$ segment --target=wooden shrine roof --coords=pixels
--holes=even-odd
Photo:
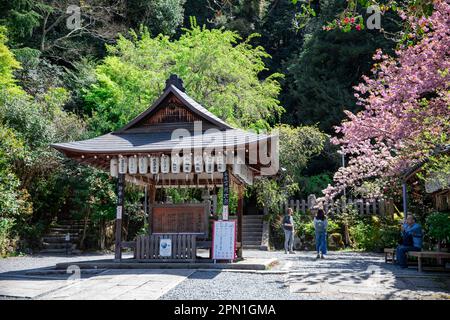
[[[187,149],[207,148],[216,149],[244,146],[247,144],[252,144],[264,139],[268,139],[269,135],[252,133],[238,129],[232,129],[223,131],[207,132],[200,135],[195,135],[187,137],[172,139],[171,132],[133,133],[111,133],[87,140],[64,143],[54,144],[51,146],[63,152],[67,151],[72,152],[108,154],[120,154],[122,155],[140,153],[152,153],[171,152],[174,148]]]
[[[177,153],[185,151],[189,152],[208,151],[209,154],[214,155],[231,151],[243,150],[247,151],[244,157],[249,160],[251,150],[257,150],[260,141],[271,144],[272,135],[259,134],[235,128],[213,114],[185,93],[181,79],[172,74],[166,82],[166,88],[160,97],[146,110],[120,129],[91,139],[61,143],[52,144],[52,147],[63,153],[68,157],[83,163],[104,169],[110,168],[110,162],[112,158],[131,157],[151,157],[166,156],[174,151]],[[211,177],[194,174],[190,180],[185,174],[177,175],[163,174],[162,178],[170,180],[180,181],[188,179],[193,182],[208,181]],[[259,161],[259,156],[255,162],[249,163],[248,168],[257,175],[263,165]],[[148,174],[140,178],[153,182],[159,178]],[[221,179],[220,176],[213,176],[216,181]]]

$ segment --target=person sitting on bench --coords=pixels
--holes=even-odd
[[[422,247],[422,229],[421,225],[415,222],[415,218],[411,215],[407,215],[406,222],[402,225],[401,229],[402,235],[400,243],[396,250],[397,262],[401,268],[407,268],[407,260],[406,253],[409,251],[421,251]]]

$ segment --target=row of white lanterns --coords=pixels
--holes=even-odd
[[[111,176],[116,177],[120,174],[145,174],[149,173],[153,174],[166,173],[191,173],[194,166],[194,173],[200,173],[205,172],[211,174],[214,172],[214,166],[216,163],[218,172],[224,172],[226,169],[226,161],[225,156],[204,156],[198,155],[194,156],[193,161],[190,155],[182,156],[170,156],[164,155],[160,157],[136,156],[125,157],[127,156],[122,156],[110,159],[110,172]]]

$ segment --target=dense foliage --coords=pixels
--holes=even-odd
[[[344,121],[336,130],[339,135],[333,142],[342,146],[342,150],[351,157],[348,167],[339,169],[334,177],[335,185],[326,190],[327,197],[332,197],[348,186],[352,187],[359,186],[368,181],[374,183],[371,188],[367,188],[367,196],[379,196],[385,193],[387,187],[409,167],[429,156],[433,158],[440,157],[439,164],[431,165],[433,171],[448,170],[448,165],[440,166],[448,162],[448,154],[437,155],[436,151],[449,144],[450,121],[449,84],[450,80],[448,50],[450,43],[450,5],[442,1],[435,1],[435,10],[431,16],[418,18],[412,17],[409,20],[413,30],[409,37],[415,41],[413,45],[402,45],[397,51],[395,57],[391,57],[378,50],[373,59],[378,63],[374,66],[372,78],[365,76],[362,83],[356,87],[356,97],[364,110],[355,114],[347,111],[348,120]]]
[[[261,207],[267,207],[274,224],[278,223],[279,203],[291,197],[305,197],[312,192],[319,196],[341,164],[338,147],[346,153],[347,166],[334,175],[334,184],[326,190],[328,197],[336,196],[345,189],[353,195],[368,196],[385,195],[403,168],[427,158],[422,179],[445,177],[450,170],[450,158],[438,151],[449,142],[450,127],[448,93],[449,5],[444,1],[433,1],[351,0],[258,0],[240,1],[176,0],[132,1],[86,0],[74,4],[70,1],[21,0],[0,2],[0,255],[37,246],[44,230],[56,220],[67,218],[81,220],[91,229],[85,231],[81,241],[82,247],[108,249],[112,242],[115,194],[114,181],[103,172],[69,161],[50,147],[51,143],[82,139],[117,129],[150,105],[162,91],[169,74],[176,73],[183,79],[187,92],[211,111],[234,126],[264,131],[278,130],[280,134],[280,173],[273,179],[261,179],[245,192]],[[377,249],[384,244],[390,244],[396,233],[396,219],[359,219],[349,211],[334,219],[333,234],[342,236],[346,244],[361,249]],[[123,230],[128,239],[146,230],[141,189],[128,185]],[[165,190],[158,193],[160,200],[186,201],[202,197],[198,189],[187,193],[176,190]],[[378,5],[381,11],[381,30],[367,28],[368,7]],[[311,220],[300,217],[298,229],[307,236],[311,234]],[[338,136],[330,143],[328,136],[339,122]],[[433,214],[428,227],[433,231],[439,219]],[[237,196],[231,193],[232,212]]]
[[[92,117],[89,122],[98,133],[104,133],[119,128],[145,109],[162,93],[167,77],[173,73],[182,78],[186,89],[192,97],[222,119],[235,126],[258,129],[268,129],[270,122],[274,122],[283,110],[277,98],[281,87],[277,80],[281,75],[275,73],[262,80],[258,78],[260,72],[265,69],[263,59],[269,57],[262,47],[253,47],[249,42],[251,38],[241,41],[239,35],[230,31],[215,29],[211,30],[199,27],[194,24],[192,28],[186,31],[178,40],[172,41],[166,36],[151,37],[149,31],[143,30],[139,33],[131,32],[132,40],[121,36],[115,46],[108,46],[109,54],[96,69],[97,82],[87,89],[85,97],[86,105],[92,112]]]

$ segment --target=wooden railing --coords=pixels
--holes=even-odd
[[[166,262],[187,262],[194,261],[196,257],[196,234],[159,234],[161,235],[137,236],[136,240],[135,255],[135,259],[140,260],[158,260]],[[159,251],[160,245],[160,239],[171,239],[172,246],[171,257],[161,256]]]
[[[330,215],[340,214],[346,207],[350,205],[354,207],[360,215],[393,215],[394,211],[394,206],[392,200],[378,199],[348,199],[346,202],[340,201],[325,203],[324,206],[325,211]],[[285,213],[287,212],[287,208],[290,207],[295,211],[306,213],[306,210],[311,210],[315,205],[314,201],[300,200],[291,199],[291,200],[285,202],[280,204],[281,211]]]

